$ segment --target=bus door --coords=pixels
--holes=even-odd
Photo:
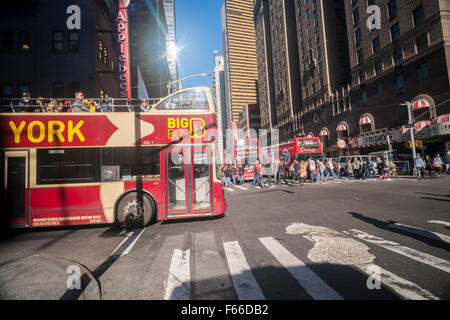
[[[212,195],[211,190],[212,180],[211,151],[210,147],[195,147],[191,149],[192,151],[192,164],[191,168],[192,182],[191,186],[192,192],[191,196],[192,198],[192,212],[196,214],[203,213],[212,213],[211,204]]]
[[[211,183],[212,179],[211,152],[209,147],[181,147],[179,148],[167,149],[165,155],[165,169],[166,202],[167,212],[169,216],[180,215],[195,215],[212,212],[211,207]]]
[[[28,200],[29,200],[29,151],[6,151],[3,155],[3,175],[4,179],[3,192],[3,200],[5,211],[2,210],[4,215],[1,219],[7,219],[10,226],[25,226],[29,224]]]

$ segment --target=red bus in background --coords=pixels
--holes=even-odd
[[[214,139],[217,135],[216,119],[211,93],[208,88],[195,88],[179,91],[155,104],[151,111],[143,113],[28,113],[0,114],[0,135],[2,198],[2,217],[12,227],[26,228],[56,226],[67,226],[137,221],[145,225],[155,220],[161,221],[174,219],[215,216],[224,214],[226,209],[223,186],[216,176]]]
[[[305,160],[305,162],[308,158],[317,159],[321,159],[323,156],[323,149],[322,144],[320,138],[311,137],[307,138],[294,138],[291,142],[274,146],[268,147],[261,151],[261,158],[263,163],[266,163],[265,157],[269,159],[273,158],[271,155],[278,152],[279,159],[283,161],[286,165],[290,165],[295,158],[299,161]]]
[[[252,166],[259,156],[260,155],[259,140],[258,138],[244,138],[235,141],[234,148],[234,158],[237,166],[244,165],[244,181],[253,180],[253,168]]]

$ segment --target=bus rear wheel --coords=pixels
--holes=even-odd
[[[150,222],[154,220],[155,216],[155,208],[152,200],[147,195],[140,193],[133,192],[124,196],[119,203],[117,210],[117,220],[121,225],[130,223],[132,224],[136,224],[140,223],[143,226],[147,226]]]

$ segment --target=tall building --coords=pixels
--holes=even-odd
[[[218,132],[218,156],[221,164],[223,161],[224,152],[224,148],[226,145],[226,131],[228,127],[227,122],[226,96],[225,83],[225,74],[224,57],[217,50],[214,53],[215,62],[214,77],[214,95],[215,99],[216,113]]]
[[[116,53],[115,38],[110,31],[114,29],[114,16],[115,12],[114,1],[97,0],[93,1],[51,0],[32,0],[0,1],[0,99],[18,98],[22,92],[28,92],[34,97],[42,96],[46,98],[56,97],[67,98],[74,98],[74,92],[81,89],[87,97],[103,97],[107,95],[118,98],[118,80],[115,74]],[[66,23],[70,15],[66,13],[68,7],[75,4],[79,6],[81,13],[81,29],[69,30]]]
[[[128,10],[130,37],[131,76],[132,80],[132,96],[136,98],[143,98],[147,96],[154,99],[165,97],[168,93],[167,84],[171,79],[167,58],[166,37],[168,31],[163,3],[163,0],[131,0]],[[142,88],[142,80],[144,83],[145,88]]]
[[[258,31],[257,38],[257,52],[259,71],[259,84],[260,92],[259,99],[261,111],[261,124],[264,129],[280,129],[279,136],[282,142],[292,139],[294,132],[294,116],[302,109],[298,45],[294,2],[289,0],[255,0],[254,16],[255,27]]]
[[[239,120],[239,114],[245,104],[258,104],[258,96],[257,79],[258,81],[257,67],[255,33],[255,29],[253,21],[253,0],[225,0],[222,10],[222,18],[223,44],[225,63],[225,70],[227,101],[227,109],[229,113],[228,125]]]
[[[166,44],[167,50],[167,59],[172,82],[178,80],[178,71],[177,56],[176,33],[176,25],[175,4],[175,0],[163,0],[163,2],[167,26]],[[175,86],[176,86],[180,83],[176,83]],[[176,91],[175,89],[171,91]]]

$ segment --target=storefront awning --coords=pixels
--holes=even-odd
[[[370,118],[368,117],[364,117],[360,119],[360,125],[371,124],[372,122]]]
[[[418,99],[420,100],[415,101],[412,106],[413,110],[416,110],[424,108],[429,108],[431,106],[429,102],[427,100],[423,99]]]
[[[414,128],[416,132],[420,132],[423,129],[430,126],[431,122],[429,121],[420,121],[414,125]],[[405,126],[402,126],[400,129],[401,133],[404,134],[408,132],[409,130],[410,129]]]
[[[445,114],[447,115],[442,115],[437,117],[434,119],[433,119],[432,123],[436,125],[436,124],[449,123],[450,123],[450,114]]]
[[[320,132],[320,136],[328,136],[328,131],[324,129]]]
[[[347,126],[345,124],[341,123],[341,125],[340,123],[336,130],[339,132],[340,131],[347,131]]]

